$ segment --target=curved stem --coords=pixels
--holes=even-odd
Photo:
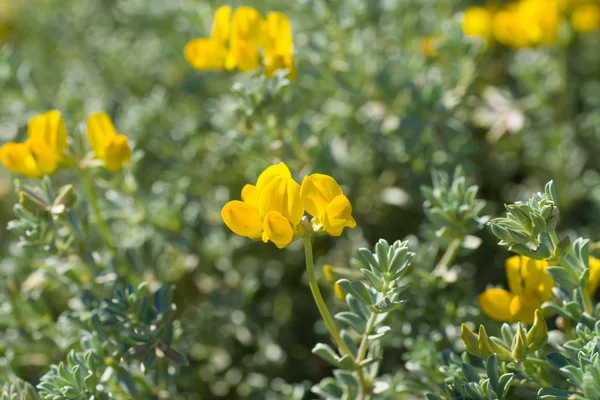
[[[441,275],[443,271],[449,267],[452,263],[457,255],[464,238],[461,237],[453,239],[440,260],[433,270],[432,275],[437,276]]]
[[[116,249],[111,238],[110,233],[103,217],[102,218],[102,213],[98,203],[97,195],[96,194],[91,177],[88,172],[83,172],[83,180],[84,184],[88,197],[90,205],[95,215],[97,224],[101,235],[105,243],[113,253]]]
[[[307,273],[309,281],[309,285],[314,299],[324,321],[330,333],[340,350],[345,354],[353,356],[350,350],[341,337],[339,332],[320,292],[317,281],[315,272],[312,248],[311,236],[303,236],[303,241],[304,245],[306,262]]]

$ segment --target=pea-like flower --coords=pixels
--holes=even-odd
[[[230,32],[232,8],[229,6],[221,6],[215,13],[210,38],[199,38],[193,39],[186,44],[184,51],[184,55],[187,61],[195,68],[199,70],[223,69],[228,52],[228,44]]]
[[[555,282],[546,270],[549,265],[546,261],[534,260],[524,256],[517,255],[506,260],[506,272],[509,290],[498,288],[487,289],[479,296],[478,301],[482,311],[492,319],[503,322],[522,322],[528,324],[532,324],[534,320],[534,313],[543,303],[552,299],[552,289]],[[590,276],[587,287],[588,292],[592,296],[600,282],[600,260],[590,256],[589,262],[590,270]]]
[[[279,248],[285,247],[291,243],[299,229],[304,210],[300,196],[300,185],[293,179],[290,171],[283,162],[269,167],[260,175],[255,185],[247,184],[243,189],[241,195],[243,201],[230,201],[222,209],[222,218],[226,225],[236,234],[256,240],[261,239],[265,242],[271,241]]]
[[[308,213],[314,217],[316,223],[321,225],[326,232],[333,236],[340,236],[345,227],[353,228],[357,225],[352,215],[352,207],[350,202],[344,194],[339,184],[330,176],[322,174],[313,174],[304,178],[301,188],[301,195],[303,203]]]
[[[87,124],[87,136],[91,146],[95,153],[95,158],[102,161],[105,168],[113,172],[118,170],[125,164],[130,161],[131,152],[126,135],[118,134],[108,114],[101,112],[97,112],[90,115]]]
[[[23,143],[8,142],[0,148],[0,160],[5,167],[14,172],[32,178],[38,178],[52,174],[59,168],[67,146],[67,133],[59,111],[54,110],[32,117],[28,124],[28,139]]]
[[[260,61],[259,49],[263,40],[263,32],[265,21],[261,14],[254,8],[248,6],[244,6],[236,9],[233,14],[231,27],[230,46],[225,63],[225,69],[232,70],[238,68],[242,71],[250,71],[258,68]]]
[[[266,19],[253,7],[245,6],[239,7],[234,12],[230,6],[221,6],[215,14],[210,38],[198,38],[190,40],[184,50],[185,59],[195,68],[201,70],[219,70],[224,68],[230,70],[237,68],[242,71],[251,71],[257,69],[262,62],[265,66],[265,73],[270,79],[276,70],[289,68],[291,80],[295,78],[295,67],[292,56],[293,52],[293,41],[290,22],[284,14],[277,12],[270,12]]]
[[[264,49],[264,55],[265,73],[268,78],[272,77],[275,71],[285,69],[289,69],[289,79],[293,80],[296,76],[296,70],[293,58],[293,40],[291,26],[289,19],[282,13],[278,12],[270,12],[267,16],[265,28]]]

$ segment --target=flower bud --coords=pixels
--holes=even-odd
[[[536,351],[542,348],[546,343],[548,338],[547,333],[548,331],[546,323],[539,309],[536,309],[534,316],[534,321],[533,325],[527,334],[526,339],[529,351]]]

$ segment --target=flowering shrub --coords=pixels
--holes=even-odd
[[[413,399],[600,399],[598,345],[600,335],[598,223],[600,219],[599,129],[600,3],[595,0],[428,1],[412,0],[333,2],[329,1],[222,3],[190,1],[16,0],[0,5],[0,276],[0,399]]]

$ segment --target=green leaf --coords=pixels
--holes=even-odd
[[[503,398],[506,397],[507,394],[514,375],[513,373],[508,373],[503,375],[499,378],[497,394]]]
[[[463,363],[461,367],[464,375],[467,381],[470,382],[476,382],[478,383],[481,379],[474,367],[469,364],[465,363]]]
[[[370,306],[374,304],[374,299],[369,290],[362,282],[354,281],[352,282],[346,279],[339,279],[336,283],[346,292],[352,295],[358,299],[364,304]]]
[[[341,367],[339,356],[337,354],[329,345],[321,343],[317,343],[312,350],[312,352],[331,364],[336,367]]]
[[[551,276],[557,285],[562,288],[568,291],[572,291],[574,289],[579,286],[578,284],[564,267],[558,266],[550,266],[545,269]]]
[[[336,314],[335,317],[338,320],[345,323],[354,329],[359,333],[363,333],[366,328],[366,321],[357,314],[349,311],[345,311]]]
[[[538,399],[543,400],[551,400],[570,399],[572,394],[574,393],[559,389],[551,388],[543,388],[538,391]]]
[[[498,392],[498,379],[499,381],[497,362],[496,356],[497,355],[493,354],[487,358],[486,363],[486,369],[487,375],[490,381],[490,383],[494,391]]]
[[[368,269],[365,268],[361,269],[361,270],[367,278],[372,285],[374,289],[378,291],[378,292],[382,292],[384,285],[383,277],[379,274],[377,272],[377,274]]]

